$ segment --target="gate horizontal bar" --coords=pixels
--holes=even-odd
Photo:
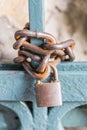
[[[33,101],[34,103],[35,99],[35,81],[37,81],[33,78],[26,72],[25,71],[21,65],[17,64],[0,64],[0,101]],[[86,92],[87,86],[87,62],[69,62],[65,63],[61,63],[58,67],[59,77],[60,82],[61,80],[62,91],[63,97],[63,101],[73,102],[74,101],[87,101],[87,90]]]

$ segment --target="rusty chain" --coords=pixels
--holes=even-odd
[[[27,72],[33,77],[37,79],[38,79],[42,80],[47,78],[50,74],[51,69],[50,65],[57,65],[62,61],[70,61],[74,60],[75,57],[74,56],[73,51],[75,44],[73,40],[72,39],[58,43],[56,41],[55,37],[48,33],[44,32],[33,31],[29,30],[29,24],[26,24],[23,30],[20,30],[15,33],[15,37],[16,41],[13,46],[14,49],[18,49],[18,57],[14,59],[14,62],[18,63],[22,63],[22,64]],[[31,38],[42,39],[44,40],[44,42],[43,44],[39,46],[33,45],[30,41]],[[37,63],[38,64],[37,67],[35,67],[31,64],[33,63]]]

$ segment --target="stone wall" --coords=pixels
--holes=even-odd
[[[8,15],[6,16],[12,16],[19,24],[19,25],[23,26],[21,25],[24,25],[25,22],[28,21],[28,0],[0,0],[0,16],[6,15],[4,16]]]

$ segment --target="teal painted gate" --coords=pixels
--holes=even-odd
[[[87,104],[87,90],[86,92],[87,86],[87,78],[86,80],[87,72],[87,63],[85,62],[76,62],[70,63],[66,62],[68,63],[62,63],[58,66],[59,78],[61,82],[62,86],[63,102],[63,106],[59,107],[45,108],[38,108],[36,104],[35,85],[35,79],[34,79],[27,74],[21,65],[15,64],[0,64],[0,130],[57,130],[64,129],[64,126],[70,127],[71,126],[86,126],[87,124],[86,119],[87,117],[85,116],[87,113],[86,107],[77,107],[79,106]],[[29,0],[30,18],[30,29],[33,30],[43,31],[44,29],[44,5],[43,0]],[[37,45],[43,41],[40,40],[33,40],[32,38],[32,42]]]

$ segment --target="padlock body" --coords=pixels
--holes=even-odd
[[[61,87],[60,82],[54,82],[50,83],[41,83],[36,85],[36,91],[37,105],[40,107],[46,107],[61,106],[62,104],[62,100]]]

